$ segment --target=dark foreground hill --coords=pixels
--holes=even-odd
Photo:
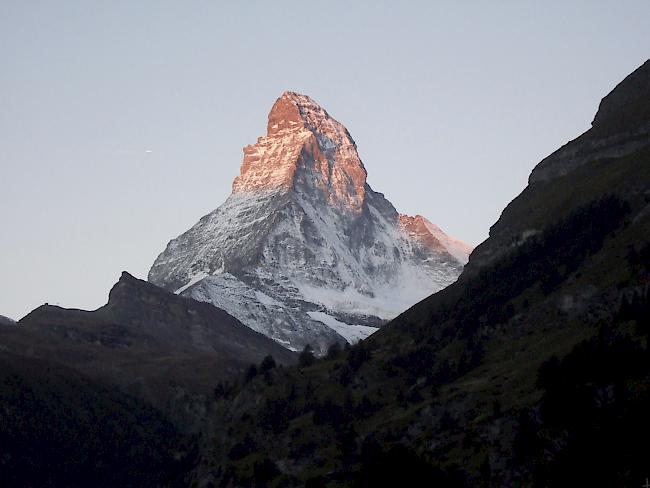
[[[11,325],[15,324],[15,322],[14,320],[4,316],[0,315],[0,325]]]
[[[223,394],[213,439],[202,446],[201,462],[193,476],[198,486],[638,486],[648,477],[650,425],[650,360],[648,352],[650,259],[650,62],[645,63],[604,98],[590,130],[540,163],[532,173],[528,187],[505,209],[486,242],[477,248],[459,281],[408,310],[367,340],[345,351],[333,346],[326,360],[314,361],[304,353],[299,368],[281,370]]]
[[[177,296],[124,273],[111,291],[108,304],[95,311],[70,310],[48,305],[41,306],[13,325],[0,327],[0,486],[149,486],[186,485],[184,479],[196,455],[196,441],[214,404],[214,389],[220,382],[240,377],[249,363],[259,363],[269,354],[280,364],[294,364],[296,355],[262,335],[253,331],[226,313],[208,304]]]
[[[262,335],[253,331],[225,312],[211,305],[175,295],[147,282],[135,278],[125,272],[110,292],[108,304],[94,311],[67,309],[49,305],[39,307],[20,320],[17,327],[0,328],[3,344],[12,344],[11,353],[56,363],[76,370],[89,377],[105,381],[177,415],[181,415],[170,401],[181,394],[210,394],[217,382],[239,376],[247,365],[257,363],[270,353],[281,365],[294,363],[296,355]]]
[[[116,388],[93,381],[71,369],[39,359],[26,360],[17,356],[2,354],[0,358],[0,487],[75,487],[94,486],[99,487],[186,486],[185,478],[196,457],[196,443],[194,439],[182,433],[158,410]]]

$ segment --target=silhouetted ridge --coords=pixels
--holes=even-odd
[[[638,130],[639,126],[646,127],[650,118],[650,59],[622,81],[601,101],[598,111],[592,123],[594,131],[601,137],[631,130]]]

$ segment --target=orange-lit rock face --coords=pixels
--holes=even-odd
[[[403,214],[399,214],[400,226],[402,231],[415,241],[430,249],[438,251],[443,251],[445,250],[440,241],[432,234],[427,225],[428,221],[420,215],[413,217]]]
[[[286,91],[275,103],[268,117],[267,136],[259,138],[256,144],[244,147],[244,158],[239,176],[233,182],[233,192],[286,191],[294,188],[298,182],[320,191],[328,203],[346,208],[354,212],[360,212],[365,196],[366,171],[358,155],[355,144],[345,127],[334,119],[309,97]]]
[[[272,136],[285,129],[291,129],[299,127],[304,127],[304,121],[301,115],[300,110],[294,97],[292,97],[285,92],[275,103],[268,116],[267,132],[267,136]]]

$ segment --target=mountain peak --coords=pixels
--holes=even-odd
[[[344,126],[330,116],[326,110],[308,96],[291,91],[285,91],[275,102],[268,115],[267,137],[287,129],[298,129],[303,128],[326,135],[337,142],[344,138],[351,138]]]
[[[329,118],[327,112],[309,97],[292,91],[286,91],[276,100],[268,116],[267,137],[286,129],[303,128],[309,124],[309,120],[316,117]]]
[[[132,301],[135,296],[141,296],[145,293],[168,293],[163,290],[148,282],[138,279],[126,271],[122,271],[121,275],[118,281],[114,284],[109,293],[109,305],[115,305]]]
[[[332,117],[317,103],[308,96],[286,90],[275,102],[268,116],[267,136],[258,138],[256,144],[244,147],[244,157],[239,176],[233,181],[233,193],[285,192],[300,187],[301,191],[311,193],[331,204],[356,212],[360,211],[365,197],[366,171],[359,157],[355,144],[346,128]]]
[[[138,279],[126,271],[122,271],[119,281],[122,282],[136,281]]]

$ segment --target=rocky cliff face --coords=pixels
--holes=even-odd
[[[366,171],[357,152],[356,145],[346,128],[308,97],[287,91],[275,103],[269,115],[267,135],[258,139],[256,144],[245,147],[240,175],[234,180],[232,193],[223,205],[204,217],[186,233],[171,241],[152,266],[148,280],[172,291],[215,304],[254,329],[295,350],[309,344],[322,351],[331,343],[345,339],[352,342],[368,335],[384,322],[428,295],[456,281],[471,248],[447,235],[424,218],[400,215],[383,195],[372,190],[366,181]]]

